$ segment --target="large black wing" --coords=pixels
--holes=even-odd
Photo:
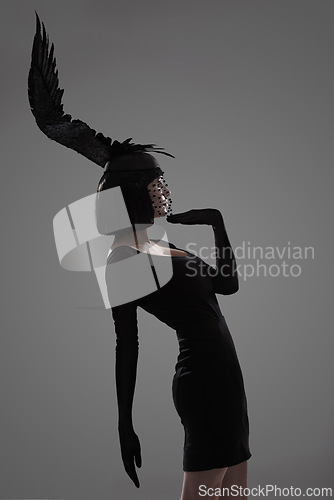
[[[163,148],[156,148],[154,144],[148,144],[144,145],[131,143],[132,137],[121,143],[115,139],[113,143],[110,137],[106,137],[101,133],[97,133],[81,120],[74,119],[68,114],[64,114],[62,100],[64,90],[59,88],[58,72],[54,55],[54,45],[49,49],[49,39],[44,26],[36,12],[36,31],[33,43],[31,63],[28,80],[28,94],[30,106],[38,126],[47,137],[81,154],[98,165],[104,168],[107,161],[123,152],[148,151],[157,152],[174,157],[170,154],[159,150]]]
[[[41,33],[41,22],[36,12],[36,31],[33,43],[31,63],[28,80],[28,94],[30,106],[39,128],[51,139],[78,152],[103,168],[111,156],[111,139],[97,133],[81,120],[73,120],[70,115],[64,114],[62,100],[64,90],[59,88],[58,73],[54,56],[54,45],[52,44],[49,52],[49,39],[43,23]]]

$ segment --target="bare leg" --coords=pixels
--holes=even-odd
[[[220,488],[225,474],[228,468],[217,468],[215,469],[192,472],[184,472],[183,488],[182,491],[181,500],[192,500],[203,499],[203,492],[208,491],[209,487],[213,489],[208,492],[212,493],[206,498],[218,499],[221,497],[218,495],[213,495],[216,489]],[[200,488],[201,484],[202,486],[201,490]],[[199,495],[200,492],[202,495]]]
[[[240,493],[240,489],[235,486],[245,488],[247,487],[247,460],[241,463],[234,466],[228,467],[227,471],[223,478],[222,482],[220,486],[222,494],[221,498],[232,498],[235,500],[244,500],[248,497]],[[232,485],[235,487],[231,490]],[[237,491],[240,494],[236,495]]]

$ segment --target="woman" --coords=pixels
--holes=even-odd
[[[149,239],[146,229],[154,223],[154,219],[166,216],[171,193],[163,179],[163,173],[154,157],[145,152],[120,157],[108,163],[105,172],[98,185],[98,192],[117,186],[121,187],[132,226],[117,232],[107,260],[106,279],[108,289],[114,287],[110,271],[113,264],[141,253],[172,259],[173,275],[169,282],[154,292],[140,298],[111,308],[116,334],[116,380],[119,415],[118,427],[122,458],[126,472],[138,488],[139,484],[136,468],[141,466],[141,456],[139,439],[134,430],[132,419],[132,405],[135,387],[138,351],[137,307],[141,307],[168,325],[176,331],[180,349],[172,386],[173,400],[185,431],[183,466],[184,480],[181,500],[190,500],[203,497],[204,492],[211,494],[234,485],[246,487],[247,461],[251,455],[248,443],[248,426],[247,405],[242,376],[234,345],[224,318],[221,313],[215,294],[233,294],[239,289],[235,260],[220,211],[214,209],[194,210],[167,217],[167,222],[189,224],[209,224],[213,226],[215,240],[218,272],[191,253],[177,247],[173,244]],[[102,218],[99,213],[98,225]]]
[[[168,222],[187,224],[208,224],[213,228],[217,253],[217,272],[193,254],[170,244],[149,240],[147,230],[156,218],[165,216],[169,211],[167,207],[170,193],[162,177],[163,173],[154,157],[147,152],[154,152],[172,156],[151,144],[133,144],[130,138],[122,142],[114,141],[91,128],[84,122],[64,113],[53,47],[49,50],[49,39],[36,13],[36,27],[28,83],[28,93],[31,110],[38,126],[47,137],[79,153],[105,170],[98,186],[98,193],[120,185],[132,227],[117,231],[107,262],[106,277],[109,293],[113,285],[110,272],[113,263],[145,253],[160,257],[162,267],[172,261],[173,277],[161,288],[155,274],[158,290],[139,298],[111,308],[117,337],[116,354],[116,378],[119,413],[119,433],[122,457],[126,471],[138,488],[139,484],[135,466],[141,467],[140,443],[132,424],[132,405],[135,386],[138,351],[137,307],[141,307],[168,325],[176,331],[180,349],[172,385],[173,399],[185,431],[183,464],[184,480],[181,500],[191,500],[208,495],[212,498],[218,498],[218,489],[233,486],[246,486],[247,459],[251,456],[248,444],[248,428],[247,405],[242,376],[234,346],[225,320],[221,313],[215,294],[234,294],[238,289],[238,281],[234,257],[220,212],[214,209],[194,210],[167,217]],[[98,194],[96,207],[97,229],[102,234],[114,234],[108,229],[110,216]],[[233,498],[242,498],[233,491]]]

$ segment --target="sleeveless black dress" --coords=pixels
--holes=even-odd
[[[118,314],[115,323],[116,336],[124,329],[136,331],[137,323],[136,308],[140,307],[175,330],[179,344],[179,352],[172,384],[172,394],[175,407],[185,430],[183,464],[183,471],[199,471],[232,466],[249,459],[251,455],[249,444],[249,424],[243,378],[235,348],[229,329],[222,314],[215,294],[214,281],[206,271],[209,267],[201,258],[183,250],[188,255],[180,256],[172,256],[173,275],[169,282],[149,295],[112,309],[113,313],[120,312],[125,307],[124,315]],[[128,246],[118,246],[108,256],[106,272],[106,281],[108,287],[108,265],[123,259],[129,258],[141,252]],[[159,241],[159,243],[180,250],[173,244]],[[157,258],[168,259],[164,255]]]

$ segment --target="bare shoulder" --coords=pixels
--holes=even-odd
[[[150,240],[151,245],[149,249],[147,248],[138,249],[132,246],[125,245],[120,243],[116,245],[111,245],[108,255],[108,263],[114,262],[128,258],[138,253],[150,253],[151,255],[162,256],[183,256],[188,253],[182,250],[183,249],[178,249],[175,245],[164,240]]]
[[[116,245],[118,246],[110,247],[107,257],[107,264],[109,264],[123,260],[131,257],[137,253],[136,249],[133,248],[128,246],[122,245]]]

